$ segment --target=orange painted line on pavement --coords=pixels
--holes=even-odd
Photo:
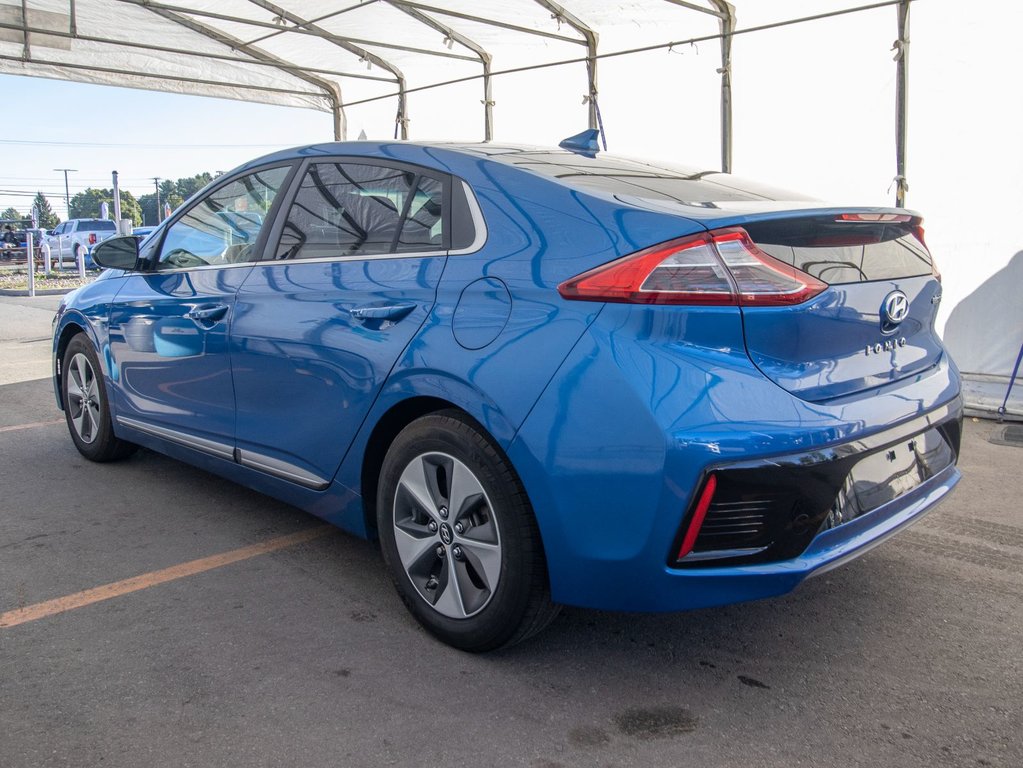
[[[220,567],[318,538],[333,530],[332,526],[324,525],[296,533],[275,538],[262,543],[187,562],[120,581],[92,588],[73,594],[13,610],[0,614],[0,628],[11,627],[137,591]]]
[[[24,424],[0,427],[0,433],[29,429],[66,423],[64,419],[55,419],[57,420],[42,421]]]

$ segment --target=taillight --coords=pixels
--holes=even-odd
[[[925,240],[925,231],[923,225],[922,219],[918,219],[916,225],[913,230],[916,238],[924,249],[928,251],[928,255],[931,261],[932,274],[940,283],[941,279],[941,275],[933,255],[927,247]]]
[[[94,245],[96,243],[97,239],[96,234],[94,233],[90,233],[89,236],[89,243],[90,245]]]
[[[699,234],[662,243],[593,269],[561,284],[558,291],[565,299],[650,304],[771,306],[798,304],[822,292],[828,286],[819,280],[769,255],[755,245],[746,231],[740,228],[729,228]]]

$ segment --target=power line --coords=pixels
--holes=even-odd
[[[217,149],[243,147],[241,148],[286,148],[294,145],[287,143],[237,144],[159,144],[125,143],[79,142],[10,139],[0,139],[1,145],[58,146],[102,148],[113,148],[120,149],[129,148],[152,149],[189,149],[204,148]]]

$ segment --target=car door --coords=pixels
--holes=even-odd
[[[255,266],[238,292],[231,344],[238,417],[237,442],[239,462],[309,487],[322,489],[329,483],[395,362],[431,312],[447,252],[446,212],[450,181],[442,175],[398,164],[361,158],[307,161],[273,232],[266,259]]]
[[[233,458],[234,404],[228,337],[237,289],[251,269],[266,234],[264,224],[292,167],[288,164],[259,170],[225,182],[181,213],[158,240],[142,254],[147,267],[126,277],[109,317],[110,367],[116,382],[114,412],[122,425],[226,458]]]
[[[73,260],[73,243],[75,231],[79,222],[75,221],[68,221],[65,225],[64,229],[60,237],[60,250],[62,260]]]
[[[55,259],[59,264],[62,260],[60,243],[62,234],[68,226],[68,222],[64,222],[59,225],[53,230],[53,234],[49,237],[48,242],[51,249],[51,258]]]

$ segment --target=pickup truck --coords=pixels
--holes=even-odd
[[[117,234],[117,229],[114,221],[106,219],[69,219],[56,227],[47,237],[52,263],[59,268],[66,262],[76,266],[79,258],[83,257],[91,246]]]

